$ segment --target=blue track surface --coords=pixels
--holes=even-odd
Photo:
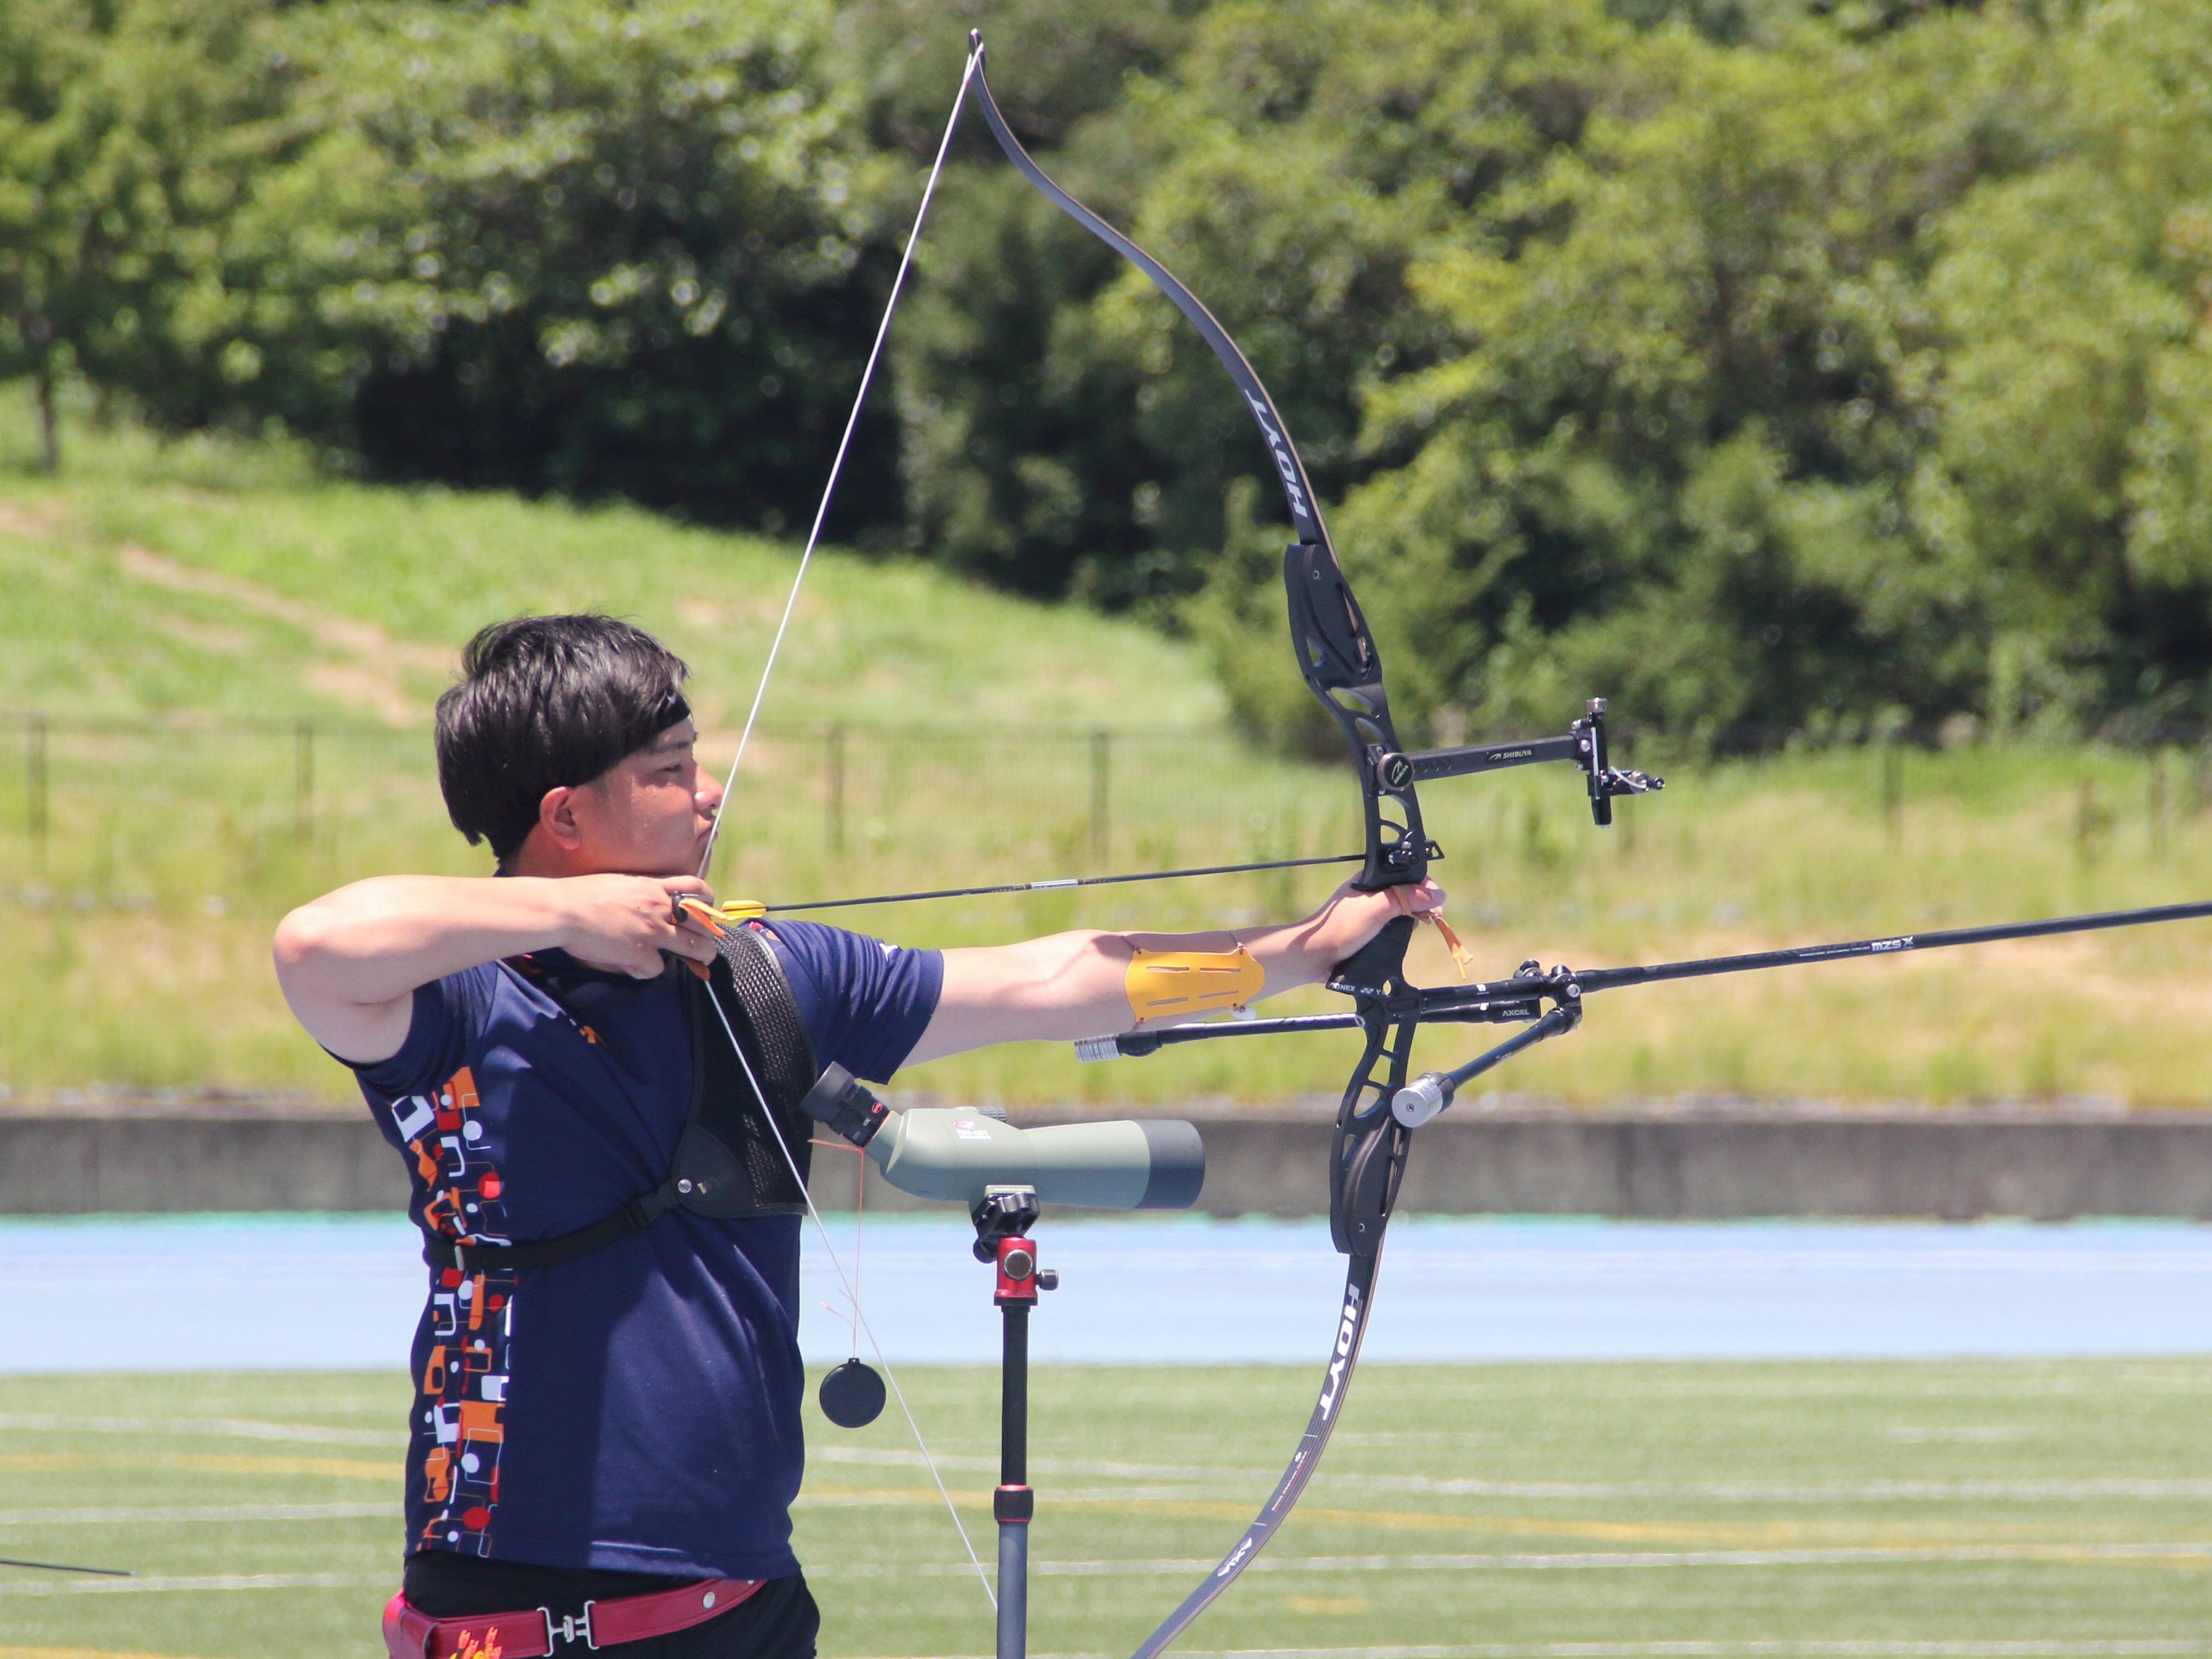
[[[1366,1354],[1373,1360],[2029,1355],[2212,1352],[2212,1228],[2160,1224],[1664,1224],[1406,1218],[1393,1225]],[[270,1216],[0,1220],[0,1371],[401,1367],[424,1283],[412,1233],[403,1221],[384,1218]],[[1032,1322],[1032,1352],[1042,1362],[1312,1362],[1333,1330],[1341,1269],[1322,1223],[1048,1218],[1037,1232],[1042,1255],[1064,1279]],[[861,1254],[861,1300],[892,1360],[993,1363],[998,1346],[988,1271],[971,1260],[965,1220],[908,1216],[871,1219]],[[837,1277],[810,1232],[801,1341],[811,1360],[842,1358],[851,1345]],[[851,1218],[830,1218],[832,1243],[850,1268]]]

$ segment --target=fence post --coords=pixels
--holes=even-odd
[[[2149,817],[2150,850],[2154,860],[2162,862],[2166,855],[2167,838],[2167,793],[2164,750],[2154,750],[2151,759],[2149,780]]]
[[[835,855],[844,852],[845,753],[846,734],[842,723],[833,723],[826,731],[827,786],[827,834],[830,848]]]
[[[2075,830],[2078,862],[2086,869],[2096,864],[2102,850],[2105,837],[2112,824],[2112,813],[2101,799],[2094,780],[2085,779],[2081,782]]]
[[[27,829],[33,843],[34,866],[40,876],[46,873],[49,820],[48,726],[45,715],[34,713],[28,717],[27,726]]]
[[[296,839],[303,844],[312,842],[313,827],[314,731],[313,720],[301,717],[295,725],[295,828]]]
[[[1882,804],[1887,843],[1893,851],[1898,847],[1901,839],[1902,752],[1893,738],[1885,744],[1883,751]]]
[[[1090,843],[1093,856],[1103,859],[1107,855],[1109,836],[1110,732],[1102,729],[1093,732],[1091,747],[1091,798]]]

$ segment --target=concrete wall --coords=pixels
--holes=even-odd
[[[2212,1114],[2006,1115],[1718,1114],[1629,1116],[1529,1111],[1443,1119],[1417,1133],[1400,1206],[1406,1212],[1592,1214],[1682,1218],[1757,1215],[1981,1216],[2136,1215],[2212,1218]],[[400,1209],[407,1194],[402,1164],[364,1117],[53,1117],[0,1116],[0,1213]],[[1310,1214],[1325,1211],[1328,1124],[1315,1119],[1231,1116],[1201,1121],[1209,1167],[1201,1206],[1214,1213]],[[850,1209],[860,1158],[817,1148],[813,1186],[824,1208]],[[870,1169],[866,1204],[884,1212],[932,1207],[888,1188]]]
[[[0,1117],[0,1213],[401,1210],[409,1196],[404,1165],[364,1115],[357,1118],[240,1116]]]

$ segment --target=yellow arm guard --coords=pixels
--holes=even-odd
[[[1241,945],[1231,952],[1134,951],[1124,982],[1133,1013],[1138,1022],[1162,1017],[1177,1018],[1240,1007],[1259,994],[1264,985],[1264,969]]]

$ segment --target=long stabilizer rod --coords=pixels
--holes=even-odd
[[[1953,929],[1837,944],[1820,945],[1646,966],[1580,970],[1572,976],[1585,993],[1627,986],[1743,972],[1773,967],[1885,955],[2021,939],[2081,933],[2212,916],[2212,900],[2027,921]]]
[[[1596,991],[1810,963],[1899,955],[1915,951],[2212,917],[2212,900],[1947,930],[1647,965],[1526,975],[1496,981],[1414,990],[1420,1023],[1517,1023],[1538,1020],[1547,1001],[1579,1008],[1582,998]],[[1084,1040],[1076,1045],[1079,1060],[1148,1055],[1163,1047],[1224,1037],[1334,1030],[1358,1024],[1356,1014],[1336,1014],[1207,1023]],[[1399,1093],[1424,1089],[1433,1097],[1418,1119],[1422,1122],[1442,1109],[1458,1085],[1547,1036],[1573,1028],[1572,1020],[1486,1052],[1453,1073],[1429,1073]]]
[[[2010,939],[2081,933],[2212,916],[2212,901],[1959,929],[1644,966],[1531,975],[1466,991],[1486,993],[1492,1007],[1514,1008],[1516,997],[1542,995],[1558,999],[1557,1006],[1513,1037],[1451,1071],[1425,1073],[1395,1092],[1389,1104],[1395,1120],[1410,1129],[1429,1121],[1449,1106],[1460,1086],[1522,1049],[1579,1024],[1583,997],[1597,990],[1749,971],[1782,966],[1865,957]]]

